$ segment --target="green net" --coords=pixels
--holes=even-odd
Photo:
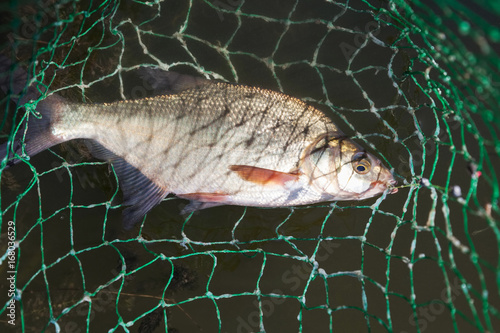
[[[400,185],[399,193],[363,201],[325,203],[308,207],[270,209],[223,206],[202,211],[185,218],[179,213],[186,202],[171,196],[150,212],[142,225],[127,233],[122,229],[119,185],[113,170],[105,163],[91,157],[79,141],[62,144],[2,171],[0,265],[0,321],[4,330],[62,332],[110,331],[125,332],[432,332],[493,332],[500,328],[499,206],[500,125],[500,4],[486,1],[316,1],[306,0],[254,1],[243,0],[111,1],[43,1],[2,5],[2,46],[17,67],[26,69],[31,80],[70,100],[98,103],[148,96],[154,92],[150,83],[133,73],[141,65],[153,65],[168,70],[272,89],[303,99],[328,114],[341,129],[392,167]],[[2,94],[3,142],[12,137],[23,117],[34,110],[37,100],[17,107],[8,94]]]

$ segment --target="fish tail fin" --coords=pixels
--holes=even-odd
[[[53,94],[38,102],[36,108],[36,115],[33,113],[27,113],[22,122],[17,128],[16,134],[6,142],[0,145],[0,162],[6,160],[8,167],[13,165],[19,162],[23,152],[28,156],[33,156],[42,151],[64,141],[60,138],[53,135],[51,129],[53,123],[59,119],[65,102],[62,97]],[[20,105],[29,102],[29,100],[38,98],[40,94],[36,88],[30,85],[23,96],[22,93],[27,83],[27,73],[18,67],[13,70],[10,61],[7,57],[0,55],[0,72],[7,73],[7,75],[0,75],[0,87],[4,92],[8,94],[12,101]]]
[[[0,145],[0,162],[7,158],[7,166],[9,167],[21,161],[19,158],[25,155],[31,157],[53,146],[63,142],[64,140],[56,136],[52,132],[52,124],[58,119],[63,107],[64,100],[60,97],[56,95],[51,95],[38,103],[36,108],[37,116],[31,113],[27,114],[25,119],[17,131],[13,139],[10,139],[6,142]]]

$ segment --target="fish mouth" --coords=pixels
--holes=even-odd
[[[378,180],[371,183],[367,191],[366,192],[372,191],[376,189],[377,189],[381,192],[388,190],[389,192],[387,193],[392,194],[393,194],[398,192],[398,188],[393,187],[397,185],[397,181],[394,179],[389,179],[391,180],[384,181]]]
[[[398,188],[394,187],[397,185],[397,181],[395,179],[391,179],[393,180],[388,181],[388,185],[386,185],[386,187],[389,191],[389,194],[394,194],[398,192]]]

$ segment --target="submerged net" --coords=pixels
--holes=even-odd
[[[500,5],[486,1],[282,1],[208,0],[148,2],[43,1],[19,5],[2,5],[2,46],[17,67],[27,69],[31,80],[69,100],[99,103],[152,95],[152,86],[134,73],[140,65],[153,65],[168,70],[273,89],[302,99],[324,111],[347,134],[392,167],[400,185],[399,193],[363,201],[337,202],[304,207],[272,209],[221,206],[185,217],[179,214],[186,202],[171,196],[150,212],[141,226],[126,232],[121,225],[121,193],[112,167],[90,156],[79,141],[62,144],[7,169],[2,160],[0,270],[0,321],[3,327],[14,331],[83,332],[87,331],[150,332],[330,332],[431,332],[440,331],[495,332],[500,326],[500,296],[498,179],[500,160],[499,124],[500,80]],[[3,142],[14,136],[23,117],[34,111],[37,100],[17,109],[7,93],[2,95]]]

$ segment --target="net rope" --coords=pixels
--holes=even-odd
[[[0,323],[12,331],[83,332],[87,331],[146,332],[288,332],[367,331],[371,332],[494,331],[500,328],[499,188],[500,142],[499,138],[500,68],[500,5],[487,1],[307,1],[301,0],[265,1],[221,0],[104,2],[43,0],[22,5],[2,5],[3,46],[16,68],[27,70],[30,83],[38,83],[42,94],[38,99],[16,107],[9,94],[2,94],[2,141],[12,140],[24,117],[36,117],[36,104],[52,92],[72,101],[100,103],[152,95],[152,84],[133,75],[141,65],[277,90],[302,99],[324,111],[344,131],[391,167],[399,182],[399,193],[362,201],[324,203],[308,207],[270,209],[223,206],[181,217],[184,201],[171,196],[147,215],[141,226],[129,232],[122,230],[119,182],[111,166],[90,156],[79,141],[62,144],[34,157],[19,156],[24,161],[9,169],[2,160],[0,268]]]

